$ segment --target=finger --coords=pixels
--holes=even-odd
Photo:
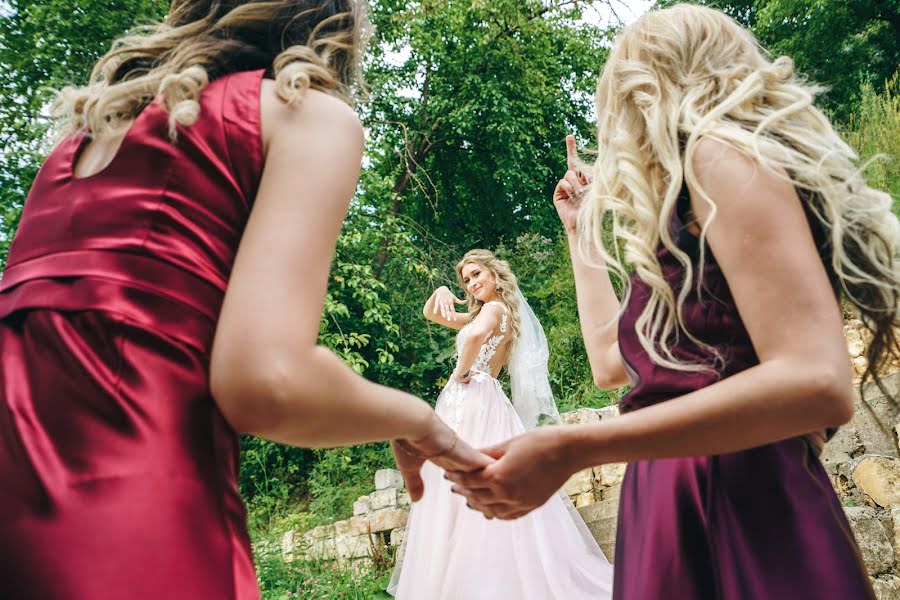
[[[464,299],[460,299],[454,296],[454,299],[455,303],[460,304],[466,304],[466,300]]]
[[[572,170],[568,170],[564,176],[564,180],[573,188],[573,191],[577,192],[583,185],[583,184],[576,172]]]
[[[464,488],[475,490],[478,489],[491,489],[489,482],[482,478],[483,470],[467,473],[452,471],[445,471],[444,478]]]
[[[577,168],[579,160],[576,142],[574,135],[567,135],[566,138],[567,161],[568,169],[573,170],[573,171]]]
[[[483,454],[495,459],[500,459],[505,455],[508,448],[508,442],[504,442],[490,447],[484,448],[480,450]]]
[[[412,502],[416,502],[421,499],[424,493],[424,483],[418,470],[414,472],[410,471],[405,472],[401,471],[403,477]]]
[[[486,505],[489,504],[499,502],[499,499],[489,490],[482,489],[480,490],[476,490],[465,488],[457,485],[451,486],[451,491],[456,494],[465,497],[470,504]]]
[[[557,185],[557,189],[561,194],[555,195],[555,200],[565,200],[566,198],[570,198],[574,196],[575,189],[572,184],[564,179],[559,181]]]

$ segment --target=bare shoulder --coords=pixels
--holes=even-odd
[[[693,169],[701,189],[697,189],[692,182],[688,182],[692,211],[702,223],[714,209],[706,197],[713,202],[717,213],[721,210],[769,210],[776,207],[783,207],[784,202],[793,199],[799,208],[799,199],[793,186],[787,178],[784,171],[771,169],[761,164],[757,159],[713,138],[704,137],[697,143],[692,160]]]
[[[287,137],[298,139],[320,132],[329,132],[329,138],[338,143],[362,146],[364,135],[363,127],[358,116],[351,107],[338,98],[317,90],[308,90],[298,104],[290,105],[277,95],[275,80],[263,79],[260,94],[261,117],[263,140],[267,149],[275,137]]]

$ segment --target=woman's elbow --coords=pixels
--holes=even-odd
[[[232,427],[239,433],[270,437],[271,433],[281,422],[288,403],[293,404],[296,410],[303,401],[302,394],[297,393],[298,388],[295,382],[297,375],[276,360],[261,361],[255,360],[246,360],[239,364],[214,366],[211,370],[210,382],[212,395],[223,415]]]
[[[838,367],[823,367],[810,370],[797,376],[802,386],[802,395],[809,404],[809,410],[815,414],[823,427],[830,428],[836,428],[849,422],[853,416],[855,401],[849,372],[845,373]]]

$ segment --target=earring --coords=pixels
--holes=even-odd
[[[498,292],[502,290],[502,288],[499,282],[496,282],[495,284],[495,288]]]

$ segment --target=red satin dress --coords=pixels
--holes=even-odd
[[[209,389],[210,351],[221,303],[240,238],[251,209],[263,165],[259,99],[262,70],[218,78],[202,92],[199,122],[180,130],[176,144],[167,139],[168,114],[157,101],[149,105],[133,123],[112,163],[96,175],[76,179],[72,169],[87,140],[75,134],[54,148],[33,183],[0,285],[0,595],[10,600],[246,600],[259,598],[238,484],[239,437],[218,411]]]

